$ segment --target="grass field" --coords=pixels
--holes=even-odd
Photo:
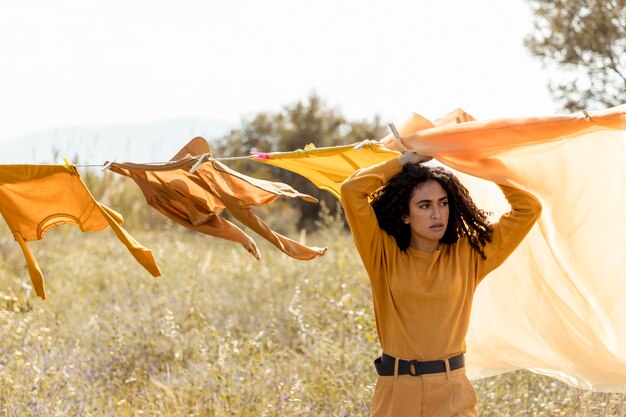
[[[371,360],[379,354],[367,278],[347,232],[343,231],[336,219],[327,219],[323,228],[306,238],[309,244],[330,246],[324,258],[308,262],[294,261],[256,238],[265,259],[258,262],[237,245],[174,227],[149,233],[126,225],[139,241],[153,250],[164,274],[155,280],[137,264],[109,229],[100,233],[82,233],[68,226],[52,230],[44,240],[30,245],[46,277],[48,300],[43,302],[34,296],[21,252],[4,224],[0,225],[0,416],[367,416],[376,375]],[[573,389],[557,381],[522,371],[474,382],[482,416],[626,416],[626,395],[594,393]]]

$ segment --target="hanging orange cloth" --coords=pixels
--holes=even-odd
[[[194,163],[193,158],[167,165],[168,171],[152,171],[160,168],[150,165],[123,163],[112,163],[109,169],[114,172],[131,178],[137,183],[144,195],[148,204],[165,216],[183,226],[205,234],[240,243],[245,249],[256,257],[260,257],[257,247],[253,239],[235,225],[219,216],[225,206],[211,192],[207,190],[199,179],[182,168],[189,169]]]
[[[58,225],[69,224],[77,226],[83,231],[100,231],[110,225],[116,235],[128,249],[136,260],[154,276],[160,276],[160,271],[149,249],[145,248],[121,227],[123,220],[121,215],[96,201],[91,195],[83,183],[77,170],[73,166],[53,165],[0,165],[0,212],[5,219],[16,240],[23,251],[33,286],[37,295],[43,299],[46,298],[44,279],[40,269],[26,242],[42,239],[48,230]]]
[[[205,154],[210,155],[211,151],[205,139],[198,137],[189,142],[173,159],[174,162],[158,165],[149,165],[125,163],[112,163],[110,167],[112,171],[134,179],[144,194],[148,203],[167,217],[192,230],[241,243],[254,257],[261,258],[256,245],[250,237],[233,224],[219,217],[220,212],[225,208],[238,220],[256,232],[291,257],[303,260],[313,259],[324,254],[327,248],[309,247],[292,240],[273,231],[252,212],[252,206],[261,206],[269,204],[281,196],[294,198],[298,197],[311,202],[317,202],[315,198],[298,192],[286,184],[252,178],[234,171],[217,161],[210,160],[199,165],[193,174],[188,172],[198,160],[192,157]]]

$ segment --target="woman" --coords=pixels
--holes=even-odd
[[[378,336],[384,353],[375,363],[379,376],[372,402],[371,416],[477,416],[476,394],[465,375],[464,361],[465,343],[474,292],[478,283],[509,256],[529,231],[541,213],[541,204],[534,196],[509,186],[499,185],[512,208],[492,226],[487,219],[487,213],[477,208],[466,190],[454,175],[444,169],[422,166],[429,158],[406,152],[400,157],[356,172],[341,185],[341,199],[357,248],[370,278]]]

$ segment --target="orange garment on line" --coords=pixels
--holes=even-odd
[[[317,202],[315,198],[298,192],[286,184],[252,178],[234,171],[217,161],[205,161],[192,173],[188,172],[198,159],[192,156],[210,154],[211,150],[205,139],[197,136],[172,158],[179,161],[158,165],[146,165],[126,163],[114,163],[109,167],[112,171],[132,178],[141,189],[150,205],[169,218],[190,229],[210,235],[241,243],[254,257],[261,258],[256,245],[250,237],[235,225],[218,216],[225,208],[238,220],[256,232],[291,257],[302,260],[309,260],[323,255],[327,248],[308,247],[273,231],[252,212],[252,206],[261,206],[269,204],[281,196],[294,198],[298,197],[311,202]]]
[[[77,170],[73,166],[53,165],[0,165],[0,212],[5,219],[16,240],[23,251],[33,286],[37,295],[45,300],[46,296],[43,274],[25,242],[43,239],[48,230],[58,225],[69,224],[77,226],[83,231],[100,231],[110,225],[118,238],[128,249],[136,260],[154,276],[160,276],[160,271],[150,251],[139,243],[121,227],[123,220],[121,215],[96,201],[91,195],[83,183]]]
[[[112,163],[109,169],[114,172],[132,178],[140,188],[144,195],[148,204],[165,216],[183,226],[202,233],[240,243],[249,252],[258,258],[259,254],[255,242],[237,226],[218,216],[225,207],[195,176],[186,172],[183,168],[193,166],[194,160],[186,160],[179,163],[167,164],[168,171],[153,171],[160,168],[148,165]]]

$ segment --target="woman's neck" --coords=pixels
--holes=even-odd
[[[410,247],[424,252],[431,253],[435,252],[439,247],[440,243],[439,240],[433,240],[421,238],[417,238],[413,236],[410,242]]]

